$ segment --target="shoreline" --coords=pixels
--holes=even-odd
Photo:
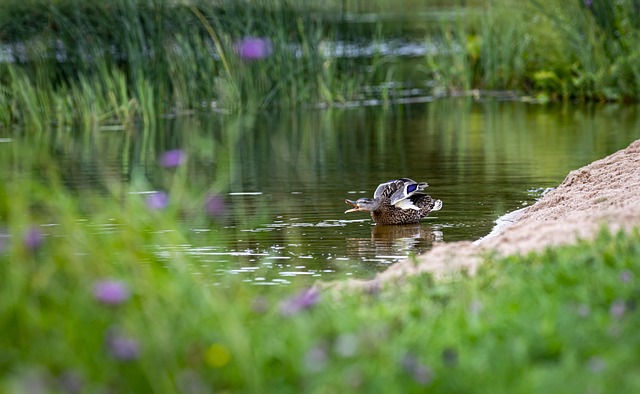
[[[406,277],[428,271],[438,278],[454,272],[465,271],[474,274],[488,252],[503,256],[526,254],[548,248],[575,243],[579,240],[593,240],[604,226],[612,232],[629,231],[640,226],[640,140],[636,140],[627,147],[569,173],[558,187],[547,192],[533,205],[505,214],[496,220],[496,225],[489,234],[475,241],[462,241],[438,244],[424,254],[417,256],[416,261],[404,260],[396,263],[370,280],[348,280],[337,287],[375,289],[389,282],[400,282]],[[321,286],[334,287],[326,283]]]

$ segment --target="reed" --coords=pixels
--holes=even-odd
[[[35,1],[27,3],[10,0],[0,9],[0,29],[3,41],[12,51],[14,60],[1,66],[4,70],[2,105],[11,111],[2,118],[5,123],[35,121],[41,125],[72,119],[83,119],[127,121],[136,114],[146,123],[161,114],[213,107],[233,110],[279,106],[294,106],[321,101],[331,102],[347,95],[354,84],[344,82],[358,73],[350,74],[348,67],[340,72],[337,62],[325,57],[322,43],[335,37],[336,23],[322,23],[328,11],[305,1],[223,2],[192,1],[184,3],[144,0],[119,0],[107,3],[92,1],[64,0],[59,2]],[[28,97],[37,91],[39,96]]]
[[[638,70],[633,65],[640,55],[637,43],[640,31],[635,2],[575,1],[566,3],[553,0],[541,0],[525,3],[509,0],[490,0],[478,14],[463,16],[456,21],[443,23],[441,37],[444,50],[427,58],[427,67],[441,88],[452,90],[487,89],[515,89],[542,100],[571,99],[603,101],[637,101],[640,96],[640,82]]]

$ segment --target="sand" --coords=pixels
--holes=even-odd
[[[418,262],[399,261],[370,281],[352,280],[342,284],[349,287],[376,288],[388,281],[400,281],[407,276],[426,271],[441,276],[455,271],[466,270],[473,274],[487,253],[496,253],[503,256],[542,250],[549,247],[575,243],[580,239],[587,240],[594,239],[604,225],[614,232],[627,231],[640,226],[640,139],[626,148],[577,170],[570,172],[561,184],[547,193],[533,205],[503,216],[489,235],[475,242],[458,242],[437,244],[428,252],[418,257]]]

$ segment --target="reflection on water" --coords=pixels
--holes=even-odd
[[[369,277],[401,258],[427,251],[434,243],[477,239],[489,232],[497,216],[534,202],[545,188],[558,185],[569,171],[622,148],[640,136],[640,118],[637,106],[537,106],[518,102],[482,101],[460,98],[400,106],[301,111],[254,115],[167,118],[156,130],[138,130],[131,133],[112,130],[73,133],[69,131],[15,134],[0,130],[0,171],[10,172],[9,178],[47,177],[37,159],[41,155],[53,156],[68,188],[81,197],[81,190],[106,190],[108,183],[128,184],[138,178],[146,182],[132,185],[135,193],[170,190],[175,171],[158,166],[158,155],[170,149],[183,149],[188,159],[182,168],[189,190],[205,199],[215,196],[219,216],[211,220],[199,209],[186,209],[182,217],[189,234],[187,245],[149,245],[162,257],[177,252],[191,255],[198,263],[193,272],[209,277],[214,284],[220,275],[237,275],[255,284],[274,284],[349,276]],[[386,227],[373,225],[366,214],[343,214],[347,207],[343,200],[371,196],[379,183],[402,176],[429,183],[428,193],[444,202],[443,209],[416,226]],[[103,234],[119,231],[111,223],[83,223],[87,231]]]

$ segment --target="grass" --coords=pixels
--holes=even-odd
[[[427,67],[441,88],[449,90],[489,89],[494,90],[518,90],[541,101],[559,100],[606,101],[637,101],[640,94],[640,75],[634,65],[640,54],[637,44],[640,29],[635,2],[570,1],[542,0],[525,3],[509,0],[490,0],[480,11],[471,13],[455,22],[442,24],[440,39],[443,50],[436,54],[430,54],[427,59]]]
[[[0,39],[11,51],[14,61],[0,64],[0,113],[3,124],[18,123],[37,126],[74,122],[103,123],[107,120],[125,124],[134,116],[146,123],[163,114],[214,108],[235,111],[277,106],[295,107],[305,103],[341,101],[362,80],[357,71],[349,68],[348,61],[340,63],[323,55],[323,41],[335,39],[341,26],[337,22],[324,23],[328,14],[333,20],[340,10],[329,11],[309,1],[221,2],[198,1],[180,2],[141,0],[120,0],[107,3],[66,0],[58,2],[41,1],[23,2],[10,0],[0,9]],[[241,48],[245,38],[258,38],[266,48],[257,58]]]
[[[169,167],[160,179],[147,179],[142,168],[171,134],[151,135],[161,115],[216,105],[231,110],[299,105],[304,102],[344,100],[363,81],[335,62],[321,57],[318,43],[332,34],[298,2],[263,2],[261,8],[235,2],[198,2],[180,3],[121,1],[98,3],[66,0],[61,2],[7,1],[0,11],[1,39],[18,47],[24,42],[29,61],[0,65],[0,123],[21,124],[36,135],[33,149],[2,160],[11,171],[0,172],[0,336],[0,392],[337,392],[586,392],[635,392],[639,390],[638,279],[640,275],[640,234],[602,234],[597,240],[521,257],[497,258],[489,255],[476,276],[455,275],[439,281],[425,274],[369,292],[335,293],[328,290],[309,290],[308,283],[276,288],[252,287],[233,278],[214,279],[200,274],[197,262],[174,247],[190,242],[184,216],[200,220],[189,225],[202,228],[219,226],[214,212],[207,212],[206,196],[229,179],[193,180],[186,166]],[[627,8],[585,9],[580,1],[563,8],[551,0],[532,2],[535,18],[523,18],[530,9],[495,0],[486,23],[478,20],[446,28],[443,43],[453,50],[429,61],[438,83],[449,89],[489,88],[520,89],[554,98],[629,100],[637,96],[635,31]],[[122,150],[143,158],[121,158],[127,182],[111,181],[106,166],[92,155],[94,132],[82,133],[85,161],[104,169],[105,183],[72,190],[65,183],[66,172],[51,158],[78,141],[47,132],[51,125],[89,130],[113,123],[130,133]],[[239,121],[235,131],[197,140],[205,158],[217,164],[216,175],[234,177],[230,163],[245,126]],[[242,60],[235,45],[244,37],[271,38],[272,53],[259,61]],[[54,61],[58,43],[71,50],[65,62]],[[289,56],[282,45],[296,42],[302,57]],[[139,194],[152,189],[165,190],[166,195]],[[630,26],[619,39],[615,29]],[[141,122],[147,127],[126,127]]]
[[[382,1],[374,5],[353,0],[323,4],[311,1],[272,0],[260,2],[211,1],[121,0],[109,2],[66,0],[56,2],[7,0],[0,11],[0,40],[10,51],[13,61],[0,63],[0,125],[20,124],[39,128],[54,125],[128,124],[139,121],[149,125],[159,116],[200,110],[243,111],[278,107],[330,104],[372,98],[390,102],[389,90],[374,93],[377,87],[409,82],[426,77],[434,81],[436,92],[455,92],[475,89],[516,90],[537,100],[637,101],[640,93],[640,74],[637,70],[639,27],[635,2],[601,2],[538,0],[526,4],[512,0],[492,0],[455,3],[450,14],[442,11],[442,2],[434,1],[429,9],[441,17],[425,21],[423,26],[412,20],[409,29],[422,32],[430,43],[436,42],[440,49],[430,54],[419,68],[424,73],[402,72],[399,58],[378,55],[370,59],[345,59],[328,57],[326,52],[333,42],[385,41],[385,33],[396,37],[399,29],[378,24],[347,22],[352,12],[388,11],[391,3]],[[241,49],[246,38],[262,40],[263,51],[257,58]]]
[[[148,189],[147,181],[134,171],[129,185],[105,183],[104,187],[69,192],[45,145],[13,163],[14,171],[2,173],[0,196],[0,325],[1,329],[0,384],[2,392],[101,392],[192,392],[215,391],[244,392],[488,392],[636,392],[639,388],[638,281],[640,277],[640,233],[610,234],[603,232],[597,240],[521,257],[497,258],[489,255],[474,278],[461,273],[438,281],[425,274],[369,292],[335,293],[328,290],[309,290],[306,284],[269,288],[250,286],[232,277],[216,280],[198,273],[201,269],[194,259],[170,247],[189,243],[188,229],[181,224],[183,216],[203,210],[201,196],[187,187],[188,172],[177,155],[164,178],[169,199],[165,208],[134,192]],[[26,178],[19,173],[39,169],[40,177]],[[198,226],[215,226],[215,218],[205,219]],[[169,254],[156,253],[158,246]]]

